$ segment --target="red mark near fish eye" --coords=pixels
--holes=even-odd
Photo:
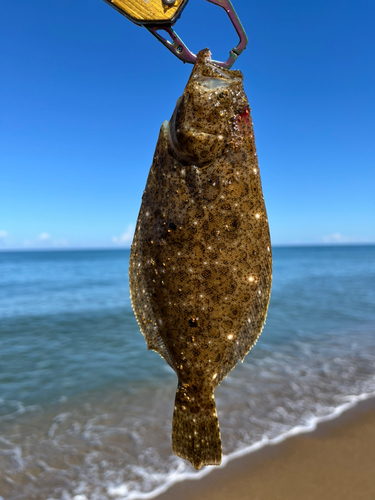
[[[238,115],[238,121],[244,123],[250,123],[250,109],[247,105],[242,112]]]
[[[252,125],[251,121],[250,108],[249,106],[245,106],[236,116],[236,120],[235,127],[241,136],[243,137],[243,136],[251,133],[252,129],[251,125]]]

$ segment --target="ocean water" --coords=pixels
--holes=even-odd
[[[176,481],[200,477],[210,471],[209,467],[197,472],[185,461],[174,456],[171,450],[171,425],[176,385],[176,375],[156,353],[148,351],[131,310],[128,287],[128,250],[108,251],[0,252],[0,497],[6,500],[123,500],[153,497]],[[224,461],[295,433],[312,429],[319,420],[332,418],[361,399],[375,395],[375,246],[274,248],[274,280],[267,324],[256,346],[215,392],[223,442]]]

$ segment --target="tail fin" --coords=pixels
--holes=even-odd
[[[222,458],[222,450],[220,432],[213,392],[207,390],[200,394],[195,393],[193,398],[188,396],[188,388],[182,384],[179,384],[176,394],[175,405],[172,427],[172,445],[174,453],[182,458],[189,460],[195,469],[199,470],[204,465],[220,465]]]

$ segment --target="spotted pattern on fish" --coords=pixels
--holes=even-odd
[[[149,348],[159,353],[177,373],[178,382],[172,428],[172,446],[176,454],[189,460],[197,470],[204,465],[219,465],[222,458],[221,440],[213,391],[257,341],[265,321],[270,295],[272,276],[272,255],[267,215],[263,197],[250,109],[243,87],[242,72],[219,69],[210,59],[210,52],[206,49],[200,53],[182,97],[178,101],[170,122],[163,122],[143,197],[131,251],[130,266],[130,286],[133,309]]]

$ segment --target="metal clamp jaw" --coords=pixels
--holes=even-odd
[[[103,0],[110,5],[123,15],[136,24],[143,26],[171,51],[174,55],[184,62],[195,64],[197,56],[191,52],[178,35],[172,28],[173,24],[177,21],[189,0]],[[230,0],[206,0],[223,8],[227,13],[239,37],[239,44],[234,48],[230,52],[229,58],[225,62],[213,61],[218,66],[229,69],[233,65],[237,58],[247,46],[248,38]],[[171,37],[172,43],[158,32],[165,31]]]

